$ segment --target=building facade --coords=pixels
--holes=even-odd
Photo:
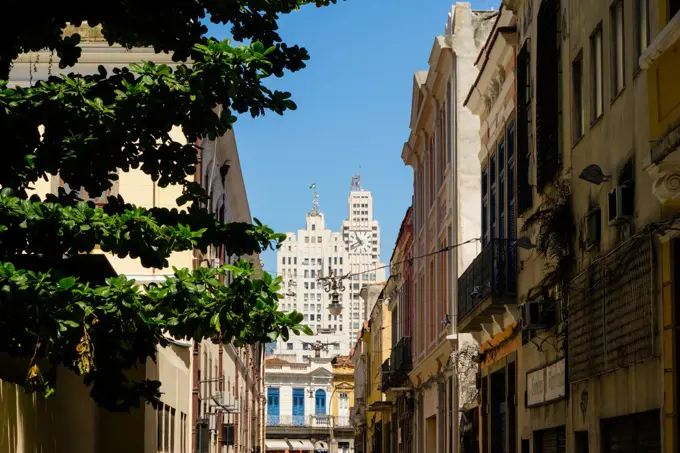
[[[671,138],[678,118],[676,88],[660,89],[677,60],[677,52],[663,64],[664,49],[674,49],[663,30],[671,21],[672,2],[616,1],[595,4],[572,1],[555,2],[520,0],[503,2],[499,19],[480,57],[480,76],[470,91],[467,104],[480,118],[482,194],[482,252],[460,280],[459,328],[473,333],[480,346],[478,447],[481,452],[553,452],[676,451],[674,333],[670,320],[674,308],[672,226],[675,221],[669,178],[657,149],[669,143],[659,124]],[[663,62],[655,67],[655,57]]]
[[[385,294],[389,296],[389,327],[392,341],[389,356],[382,365],[381,387],[391,405],[390,417],[392,426],[390,443],[395,453],[412,453],[412,439],[414,428],[413,412],[414,408],[414,397],[410,383],[409,374],[413,366],[412,344],[415,312],[414,302],[414,277],[412,261],[413,247],[413,209],[409,207],[402,222],[390,262],[391,275],[386,285]]]
[[[216,344],[208,339],[193,345],[192,378],[192,441],[193,451],[204,453],[256,452],[263,451],[265,430],[264,415],[264,345],[259,344],[236,347],[231,344]],[[208,208],[222,222],[252,222],[234,131],[230,131],[213,141],[205,139],[200,143],[201,151],[196,179],[209,195]],[[226,255],[224,247],[209,247],[205,253],[194,251],[194,266],[216,266],[233,263],[240,259],[245,259],[261,270],[261,264],[258,256],[242,257]],[[231,276],[221,277],[223,284],[231,284]]]
[[[481,251],[458,279],[458,329],[471,335],[479,345],[480,365],[478,376],[479,405],[475,410],[481,410],[476,435],[467,433],[467,448],[479,448],[481,452],[516,451],[517,414],[517,351],[520,344],[518,332],[520,328],[516,299],[517,275],[517,228],[516,211],[517,197],[524,194],[515,189],[517,177],[516,152],[516,129],[523,126],[517,124],[515,104],[515,68],[517,37],[515,14],[501,5],[486,43],[480,52],[476,62],[479,72],[466,97],[465,104],[479,119],[479,134],[478,169],[481,191],[478,195],[481,208]],[[469,411],[465,413],[469,421],[475,420],[475,415]]]
[[[286,453],[298,453],[310,451],[328,452],[333,436],[333,428],[332,417],[329,411],[333,392],[333,374],[329,363],[315,363],[314,359],[303,363],[288,362],[280,357],[272,357],[265,360],[266,409],[267,413],[265,450]]]
[[[330,453],[354,453],[354,428],[351,423],[351,416],[354,406],[354,364],[352,360],[349,356],[337,356],[331,361],[333,391],[330,398],[331,412],[331,421],[333,428],[333,436],[330,441]]]
[[[89,396],[89,390],[78,377],[65,370],[60,371],[58,390],[54,398],[43,402],[34,395],[18,395],[24,392],[13,384],[2,382],[3,391],[21,405],[11,408],[1,401],[0,420],[14,420],[18,435],[0,439],[0,452],[17,453],[32,451],[106,452],[173,453],[197,452],[262,451],[264,436],[262,389],[263,346],[235,349],[230,344],[221,348],[209,342],[195,343],[169,338],[170,346],[158,350],[155,362],[150,360],[135,371],[137,377],[161,381],[161,406],[157,410],[147,405],[128,414],[110,413],[95,406]],[[214,142],[205,141],[196,174],[211,197],[209,209],[225,221],[251,221],[233,130]],[[174,64],[167,55],[154,53],[151,49],[128,49],[108,45],[98,28],[68,28],[67,33],[80,32],[82,37],[82,55],[75,70],[83,74],[95,73],[100,63],[108,70],[144,60]],[[160,187],[141,171],[119,172],[119,179],[108,193],[95,198],[81,191],[80,196],[103,205],[108,195],[121,195],[128,203],[147,208],[156,207],[175,208],[183,189],[178,186]],[[145,269],[138,260],[105,255],[113,274],[124,274],[142,285],[162,280],[173,274],[172,267],[212,266],[234,261],[237,257],[225,257],[223,250],[211,249],[206,255],[189,252],[172,253],[167,269]],[[17,58],[9,83],[25,87],[58,71],[58,58],[47,51],[24,54]],[[57,175],[35,185],[36,194],[56,193],[63,184]],[[176,128],[169,132],[172,139],[182,143],[186,142],[180,129]],[[259,266],[259,257],[244,257]]]
[[[315,191],[312,209],[306,216],[305,228],[295,233],[287,233],[287,237],[277,255],[277,272],[282,278],[282,291],[281,310],[297,310],[303,314],[305,323],[313,330],[314,335],[298,337],[294,336],[285,341],[280,338],[271,352],[282,358],[299,362],[311,357],[329,359],[338,355],[347,355],[363,320],[367,317],[365,305],[359,295],[362,286],[384,279],[385,270],[380,261],[380,231],[378,221],[373,218],[373,201],[371,192],[362,188],[360,177],[356,176],[352,178],[348,202],[348,218],[342,224],[342,232],[335,232],[327,228],[324,215],[320,209],[317,195]],[[342,306],[341,314],[331,314],[328,306],[332,301],[326,286],[330,271],[343,284],[339,290],[339,302]]]
[[[429,70],[415,73],[414,78],[409,139],[403,148],[402,160],[414,170],[413,225],[413,256],[422,257],[413,261],[414,301],[414,336],[412,340],[413,368],[409,374],[415,396],[413,451],[417,453],[433,451],[452,452],[456,447],[458,412],[457,394],[451,359],[459,340],[457,325],[452,320],[457,318],[457,280],[450,275],[457,276],[474,258],[479,230],[479,166],[476,159],[479,142],[477,120],[463,105],[464,97],[478,74],[474,62],[497,13],[473,11],[469,3],[455,3],[449,15],[445,34],[436,37],[429,59]]]
[[[361,331],[354,349],[352,358],[359,373],[355,373],[355,381],[359,387],[355,394],[354,426],[357,430],[355,440],[355,452],[376,453],[391,452],[391,404],[387,399],[382,386],[383,367],[390,354],[391,338],[390,319],[388,306],[389,301],[384,298],[385,282],[364,286],[360,293],[361,297],[370,309],[370,314]]]
[[[659,0],[648,4],[648,28],[639,34],[639,46],[635,49],[640,53],[638,62],[640,69],[646,73],[649,121],[649,136],[650,152],[645,171],[651,179],[652,192],[661,204],[662,217],[677,216],[680,193],[673,182],[677,180],[680,160],[680,92],[676,81],[680,65],[680,2],[673,0]],[[678,296],[680,250],[677,239],[673,233],[665,235],[661,243],[661,260],[660,271],[662,292],[660,301],[662,308],[661,312],[663,380],[664,403],[661,418],[664,447],[665,452],[677,451],[680,447],[678,436],[678,415],[680,408],[680,374],[678,370],[680,363],[680,335],[676,321],[680,315]],[[644,40],[651,35],[653,39]]]

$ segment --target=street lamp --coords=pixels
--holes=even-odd
[[[602,170],[599,166],[595,164],[591,164],[584,168],[580,174],[579,178],[585,181],[595,185],[600,185],[602,182],[611,180],[611,175],[605,175]]]
[[[323,283],[325,292],[329,293],[331,302],[327,307],[330,314],[336,316],[342,312],[343,308],[342,304],[339,302],[340,298],[340,293],[345,291],[345,287],[342,281],[343,277],[341,276],[337,276],[335,271],[329,265],[328,270],[328,277],[319,277],[318,280]]]

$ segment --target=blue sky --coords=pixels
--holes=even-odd
[[[452,0],[348,0],[325,8],[306,7],[280,20],[280,33],[286,43],[307,47],[311,57],[306,68],[270,82],[269,87],[291,92],[299,108],[282,116],[271,114],[253,119],[248,116],[241,117],[234,126],[252,214],[279,232],[295,231],[304,226],[305,213],[310,210],[312,199],[311,183],[316,183],[321,205],[328,227],[337,231],[347,215],[347,201],[351,176],[361,171],[363,186],[373,192],[375,218],[380,222],[382,237],[381,260],[389,260],[402,218],[411,201],[413,173],[401,161],[402,146],[408,137],[413,72],[425,69],[435,36],[443,33]],[[499,1],[480,0],[471,2],[474,9],[498,9]],[[276,268],[275,255],[271,252],[264,255],[265,269],[273,272]],[[220,38],[227,36],[226,27],[210,24],[210,35]]]

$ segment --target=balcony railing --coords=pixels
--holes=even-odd
[[[498,303],[506,303],[509,298],[513,298],[516,294],[517,266],[517,254],[515,245],[504,239],[495,239],[490,241],[458,280],[459,295],[458,300],[458,319],[459,323],[489,298],[499,298]]]
[[[333,425],[334,427],[343,428],[351,427],[352,426],[351,419],[349,416],[337,416],[334,421]]]
[[[312,415],[302,416],[280,415],[267,415],[267,426],[276,427],[309,427],[313,428],[317,427],[330,428],[333,416],[329,415]]]
[[[395,372],[408,372],[412,370],[412,360],[411,337],[402,337],[393,349],[391,353],[391,363],[392,367]]]

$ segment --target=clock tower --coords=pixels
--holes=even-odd
[[[372,193],[361,186],[361,176],[352,176],[348,204],[348,216],[342,225],[343,240],[350,265],[351,278],[346,282],[349,299],[345,306],[345,310],[350,317],[350,334],[353,338],[360,327],[362,321],[368,318],[368,313],[373,307],[365,307],[364,303],[359,294],[362,287],[368,284],[385,281],[385,267],[380,261],[380,230],[378,221],[373,219],[373,204]]]

